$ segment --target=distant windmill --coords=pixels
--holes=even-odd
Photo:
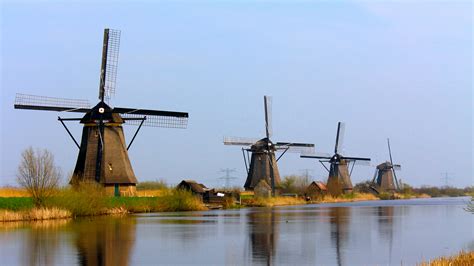
[[[397,179],[396,172],[397,171],[401,170],[401,166],[398,164],[393,164],[390,142],[387,138],[387,142],[388,148],[390,161],[387,161],[378,165],[376,168],[373,179],[372,179],[371,183],[376,185],[376,187],[382,190],[389,191],[400,190],[400,185]]]
[[[370,161],[370,158],[352,157],[344,156],[340,154],[340,149],[342,145],[344,137],[344,123],[339,122],[338,124],[335,147],[334,151],[334,155],[330,156],[324,155],[320,156],[306,155],[301,155],[300,158],[305,158],[324,159],[319,161],[323,166],[329,173],[327,184],[327,187],[330,194],[336,196],[342,193],[351,192],[353,188],[352,183],[350,177],[354,166],[357,161]],[[329,169],[324,165],[324,161],[330,163]],[[348,167],[351,162],[353,163],[350,173]]]
[[[71,183],[74,184],[78,181],[85,180],[93,180],[104,185],[108,191],[118,195],[122,192],[133,195],[137,180],[132,168],[128,154],[128,150],[133,142],[141,126],[165,127],[174,128],[187,128],[188,113],[141,109],[142,108],[130,108],[112,107],[106,103],[115,92],[116,78],[120,37],[120,30],[104,29],[99,92],[99,103],[91,109],[87,100],[78,100],[37,96],[21,94],[16,95],[14,107],[18,109],[24,109],[50,111],[86,113],[82,118],[58,118],[78,148],[79,152]],[[81,144],[79,145],[63,121],[78,121],[84,125],[82,133]],[[139,126],[128,146],[125,145],[125,140],[122,124],[130,124]]]
[[[302,152],[311,153],[314,149],[314,144],[303,143],[281,142],[273,143],[270,139],[272,135],[272,125],[271,98],[268,96],[264,96],[265,126],[266,137],[260,140],[256,139],[243,138],[227,137],[224,138],[224,145],[251,146],[247,148],[242,148],[242,151],[246,168],[248,175],[244,187],[247,190],[253,190],[262,179],[272,188],[272,195],[275,195],[275,191],[280,182],[280,175],[278,169],[277,163],[287,151],[294,152]],[[277,158],[275,156],[275,151],[283,151],[281,155]],[[251,155],[249,162],[249,151]]]

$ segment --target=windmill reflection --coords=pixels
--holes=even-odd
[[[330,209],[330,213],[329,211],[330,219],[331,235],[331,239],[336,249],[336,255],[337,265],[343,265],[342,258],[343,254],[341,254],[342,245],[347,241],[349,231],[348,229],[349,225],[350,213],[350,208],[346,207],[334,207]]]
[[[251,253],[253,261],[258,262],[264,263],[267,265],[271,265],[273,260],[275,256],[276,247],[278,239],[278,218],[279,214],[270,209],[268,210],[250,212],[248,215],[248,221],[249,229],[248,229],[250,236]]]
[[[81,265],[128,265],[131,255],[135,240],[135,234],[136,227],[134,219],[123,219],[119,217],[106,217],[102,218],[94,218],[94,220],[84,220],[74,223],[73,231],[77,234],[75,242],[78,253],[78,263]]]
[[[378,224],[378,230],[381,237],[385,239],[388,243],[388,248],[389,264],[391,264],[392,253],[393,247],[393,227],[394,207],[392,206],[380,206],[375,209],[375,211],[377,216]]]

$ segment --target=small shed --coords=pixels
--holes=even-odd
[[[270,197],[272,192],[272,190],[270,186],[265,180],[266,179],[261,179],[258,183],[254,188],[254,195],[257,197]]]
[[[306,188],[305,193],[305,197],[310,200],[319,199],[323,198],[327,193],[327,188],[325,184],[323,182],[319,181],[314,181]]]
[[[183,180],[178,184],[177,189],[185,189],[191,191],[194,195],[198,195],[201,199],[202,200],[207,191],[211,190],[209,189],[204,185],[196,182],[197,181],[191,180]]]

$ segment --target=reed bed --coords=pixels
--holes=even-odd
[[[33,208],[29,210],[15,211],[4,210],[0,210],[0,222],[24,221],[35,221],[53,219],[60,219],[71,218],[72,216],[71,212],[67,210],[56,208]]]
[[[416,265],[420,266],[455,266],[453,265],[460,266],[469,266],[474,265],[474,251],[467,252],[463,251],[461,251],[461,252],[455,255],[451,256],[446,256],[438,258],[435,259],[427,262],[423,262]]]
[[[4,188],[0,188],[0,197],[28,197],[30,196],[28,192],[25,189],[12,187],[2,187]]]
[[[346,202],[367,201],[375,200],[379,200],[379,198],[372,194],[368,193],[349,193],[351,194],[346,194],[339,197],[335,197],[327,196],[323,199],[317,202],[320,203],[331,203]]]
[[[243,205],[251,207],[271,207],[276,206],[293,205],[297,205],[306,204],[306,201],[304,199],[296,197],[256,197],[252,198],[243,200]]]

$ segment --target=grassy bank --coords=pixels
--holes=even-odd
[[[46,200],[44,206],[37,208],[34,206],[33,201],[30,197],[0,197],[0,221],[38,220],[98,215],[125,213],[160,212],[189,211],[207,210],[201,200],[187,191],[179,190],[161,190],[160,196],[154,197],[110,197],[105,195],[102,188],[95,186],[85,186],[78,190],[68,189],[63,189],[57,192],[55,196]]]
[[[452,256],[448,256],[437,258],[433,260],[427,262],[423,262],[417,265],[422,266],[449,266],[453,265],[460,266],[469,266],[474,265],[474,251],[468,252],[461,251],[461,252],[457,254]]]

